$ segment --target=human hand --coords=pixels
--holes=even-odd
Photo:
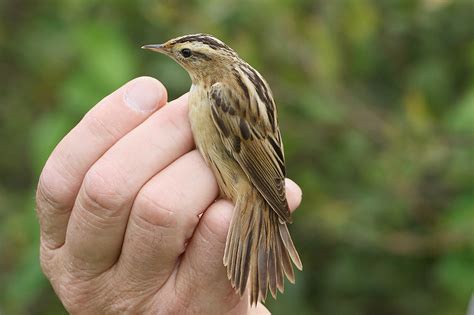
[[[72,313],[148,313],[257,314],[268,313],[263,304],[251,309],[247,297],[241,298],[231,287],[222,260],[228,227],[234,206],[225,200],[218,200],[218,188],[212,173],[194,147],[187,115],[187,95],[183,96],[165,105],[167,98],[166,90],[160,82],[147,76],[133,80],[99,102],[57,146],[47,161],[39,180],[36,201],[41,230],[41,266],[66,309]],[[301,191],[295,183],[287,179],[287,191],[290,208],[295,209],[301,201]]]

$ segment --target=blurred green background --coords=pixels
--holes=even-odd
[[[474,283],[474,1],[425,0],[255,1],[120,1],[76,0],[60,1],[4,1],[0,2],[0,233],[0,314],[60,314],[65,312],[40,270],[38,259],[38,226],[34,211],[34,190],[41,168],[54,146],[98,100],[139,74],[155,76],[167,86],[171,100],[188,90],[190,81],[186,73],[170,59],[138,49],[143,44],[160,42],[187,33],[208,32],[224,40],[268,79],[278,104],[289,175],[303,187],[304,199],[291,228],[304,263],[304,272],[297,274],[297,283],[267,306],[276,314],[464,314]]]

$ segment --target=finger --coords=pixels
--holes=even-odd
[[[231,286],[227,276],[226,270],[223,264],[222,259],[224,252],[227,232],[233,210],[233,204],[226,200],[218,200],[207,209],[203,215],[183,258],[176,277],[176,291],[183,296],[191,299],[188,303],[195,306],[199,313],[208,314],[223,314],[237,307],[242,307],[246,304],[248,305],[247,297],[240,297]]]
[[[295,182],[288,178],[285,179],[286,192],[287,200],[289,205],[290,211],[294,211],[300,205],[302,198],[302,191],[301,189]]]
[[[89,263],[90,270],[99,273],[105,270],[115,263],[120,253],[132,203],[142,186],[156,174],[170,164],[179,157],[190,151],[193,147],[192,133],[187,116],[187,95],[172,102],[162,109],[121,139],[102,156],[91,168],[86,175],[71,216],[66,237],[67,256],[84,267],[84,260]]]
[[[127,228],[121,255],[116,270],[121,278],[139,286],[141,290],[158,288],[169,276],[173,270],[180,255],[184,252],[186,242],[191,236],[199,221],[199,216],[216,199],[218,192],[217,184],[211,170],[207,166],[198,151],[194,150],[180,158],[154,177],[141,189],[134,202]]]
[[[259,303],[258,303],[256,307],[250,309],[249,314],[254,315],[271,315],[271,313],[263,304]],[[237,314],[242,314],[240,313],[234,313]]]
[[[129,82],[105,98],[89,111],[75,128],[71,130],[57,146],[49,158],[40,177],[37,193],[37,210],[40,222],[42,240],[47,248],[53,249],[61,246],[64,242],[67,224],[69,216],[84,176],[94,162],[119,139],[145,120],[155,110],[166,103],[167,94],[163,85],[155,79],[147,77],[140,77]]]
[[[219,200],[210,206],[204,213],[187,248],[179,269],[176,282],[177,292],[188,292],[196,304],[200,306],[200,310],[204,313],[224,313],[236,307],[241,307],[239,303],[248,305],[247,296],[240,297],[232,287],[227,277],[227,272],[223,264],[223,257],[227,234],[228,229],[233,212],[233,204],[227,201]],[[301,191],[297,185],[291,180],[287,180],[286,184],[287,196],[291,211],[294,211],[301,201]]]

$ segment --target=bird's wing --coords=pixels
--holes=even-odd
[[[249,92],[243,84],[251,84],[249,81],[245,82],[241,81],[235,88],[243,88],[244,92],[239,94],[235,92],[226,84],[219,82],[213,85],[209,93],[212,118],[220,134],[222,140],[227,150],[234,157],[250,180],[270,206],[278,215],[282,222],[291,222],[291,216],[285,194],[285,166],[283,149],[280,132],[278,127],[275,106],[271,94],[265,84],[265,93],[261,90],[254,93]]]

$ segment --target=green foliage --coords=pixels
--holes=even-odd
[[[226,41],[269,80],[278,103],[288,165],[288,174],[302,186],[305,198],[291,228],[304,263],[304,272],[298,273],[296,286],[287,285],[285,294],[267,304],[275,314],[463,314],[474,288],[474,31],[472,19],[473,2],[468,0],[379,1],[361,0],[322,1],[289,0],[281,1],[114,1],[0,1],[0,72],[2,76],[0,99],[0,253],[0,314],[59,314],[65,312],[41,272],[38,261],[38,228],[34,210],[34,189],[42,166],[55,145],[92,105],[125,82],[138,75],[150,75],[159,78],[168,88],[171,99],[187,91],[190,82],[183,70],[169,60],[140,50],[142,44],[160,42],[177,35],[200,32],[212,33]]]

